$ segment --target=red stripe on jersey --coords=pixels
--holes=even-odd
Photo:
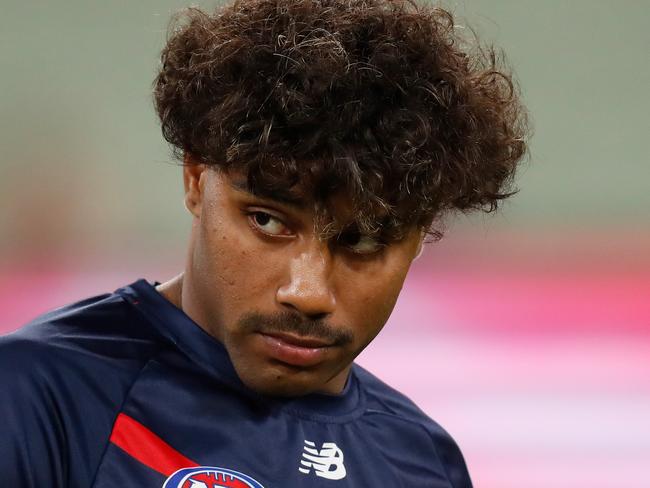
[[[141,463],[165,476],[169,476],[180,469],[190,467],[198,467],[199,465],[178,452],[150,430],[126,414],[119,414],[114,425],[110,440],[114,444]]]

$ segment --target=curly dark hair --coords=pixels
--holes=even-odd
[[[513,194],[510,187],[517,165],[526,153],[527,117],[511,74],[496,51],[461,35],[449,11],[399,0],[238,0],[210,14],[196,8],[186,9],[175,23],[161,57],[162,65],[154,84],[155,103],[164,136],[179,156],[192,156],[184,159],[244,172],[252,189],[307,187],[317,201],[326,202],[332,195],[343,192],[353,202],[358,225],[366,232],[381,232],[398,239],[408,229],[418,225],[436,238],[442,235],[433,223],[451,210],[496,210],[499,201]]]

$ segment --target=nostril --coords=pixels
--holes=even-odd
[[[327,316],[329,314],[325,313],[314,313],[312,314],[306,314],[306,315],[310,320],[315,321],[324,320]]]

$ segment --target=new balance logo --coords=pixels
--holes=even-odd
[[[313,470],[317,476],[332,480],[340,480],[346,476],[346,470],[344,464],[344,457],[342,452],[335,443],[329,442],[323,443],[321,450],[317,449],[315,443],[305,439],[304,449],[300,463],[299,471],[304,474],[308,474]]]

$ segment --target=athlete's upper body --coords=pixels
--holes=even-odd
[[[155,87],[155,99],[164,134],[182,159],[185,203],[193,221],[185,268],[178,276],[155,287],[142,280],[106,296],[89,299],[45,315],[18,332],[0,340],[1,418],[7,423],[0,440],[0,474],[7,485],[23,487],[160,487],[174,488],[332,486],[362,487],[380,485],[464,488],[471,485],[462,457],[451,438],[407,399],[352,363],[387,322],[413,259],[420,253],[425,235],[440,236],[435,226],[449,210],[495,209],[525,152],[525,117],[508,73],[497,66],[489,48],[466,53],[448,12],[392,0],[241,0],[208,14],[194,8],[167,41]]]
[[[245,487],[357,487],[374,486],[464,488],[471,486],[461,454],[449,435],[403,396],[357,366],[350,369],[344,389],[336,393],[316,393],[295,397],[268,396],[256,392],[242,383],[225,348],[143,279],[111,294],[94,297],[44,315],[15,334],[0,339],[0,380],[5,393],[0,401],[0,416],[4,423],[0,445],[0,472],[7,486],[37,488],[180,487],[184,488]]]

